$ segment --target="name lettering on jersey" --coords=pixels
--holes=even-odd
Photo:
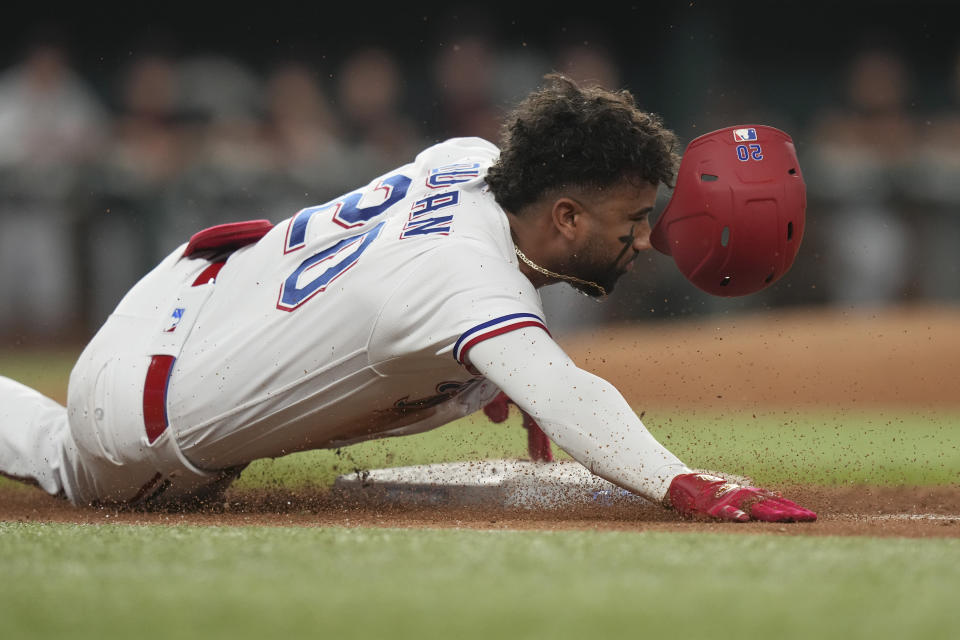
[[[426,180],[426,185],[430,188],[442,188],[474,179],[480,176],[480,163],[457,163],[432,169]]]
[[[383,179],[373,189],[357,191],[325,204],[302,209],[292,218],[288,226],[284,249],[285,254],[303,248],[306,243],[307,226],[313,217],[320,212],[332,209],[332,221],[344,228],[352,228],[360,226],[383,213],[391,206],[404,198],[412,181],[408,176],[397,174]],[[379,200],[377,204],[371,204],[370,199]]]
[[[325,290],[331,283],[356,264],[362,254],[379,235],[385,223],[381,222],[366,232],[343,239],[322,251],[303,260],[298,267],[281,285],[277,304],[277,308],[284,311],[293,311],[319,293]],[[321,273],[317,274],[316,269],[322,265],[330,265]],[[301,282],[301,277],[314,276]]]
[[[404,228],[400,235],[400,239],[405,239],[416,236],[422,236],[432,234],[449,235],[454,215],[446,215],[427,217],[428,214],[459,204],[459,191],[449,191],[428,196],[414,203]]]

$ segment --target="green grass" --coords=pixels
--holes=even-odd
[[[0,351],[0,375],[8,377],[33,388],[61,403],[66,402],[66,391],[69,374],[82,349],[78,347],[69,348],[61,347],[52,347],[46,348],[1,346]]]
[[[960,581],[954,568],[960,564],[960,540],[844,539],[698,534],[428,530],[38,525],[0,524],[0,638],[141,638],[271,637],[378,638],[622,637],[677,638],[952,638],[960,620],[954,601]]]
[[[939,485],[960,483],[960,412],[918,412],[871,410],[827,413],[801,413],[797,412],[759,413],[742,412],[715,416],[680,416],[668,418],[650,429],[660,441],[691,465],[745,474],[762,483],[817,484]]]

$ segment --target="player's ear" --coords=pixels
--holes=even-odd
[[[569,240],[573,240],[579,235],[582,224],[581,217],[584,211],[580,203],[571,198],[565,197],[560,197],[554,201],[551,209],[552,223],[559,233]]]

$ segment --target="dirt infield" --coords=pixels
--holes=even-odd
[[[704,411],[717,410],[775,408],[841,408],[897,407],[921,410],[960,406],[960,308],[913,307],[896,309],[844,311],[807,310],[734,316],[630,328],[620,327],[565,340],[564,347],[581,366],[616,383],[633,406],[656,405],[662,409],[695,407]]]
[[[914,308],[871,312],[795,311],[613,329],[561,341],[572,356],[584,367],[616,383],[635,407],[700,408],[704,410],[751,410],[776,407],[803,408],[844,408],[897,407],[920,411],[960,407],[960,309]],[[684,521],[671,512],[655,506],[607,507],[595,506],[545,511],[439,507],[375,507],[344,503],[324,493],[230,491],[225,504],[201,513],[142,513],[100,508],[75,508],[30,488],[0,487],[0,520],[32,522],[301,526],[357,526],[559,530],[568,529],[635,531],[708,531],[789,535],[854,535],[928,537],[960,537],[960,487],[797,487],[772,487],[820,513],[817,523],[789,525],[755,523],[735,524]]]
[[[785,487],[785,493],[817,511],[820,519],[816,523],[794,524],[751,523],[741,524],[683,520],[673,512],[656,506],[586,507],[552,510],[488,509],[477,507],[373,507],[339,502],[327,494],[308,492],[230,492],[226,504],[215,510],[185,513],[135,512],[104,508],[74,508],[37,490],[7,488],[0,490],[0,521],[100,524],[238,526],[262,526],[442,528],[534,530],[664,531],[836,536],[853,535],[919,537],[960,537],[960,491],[956,487],[902,488],[857,487],[837,488]]]

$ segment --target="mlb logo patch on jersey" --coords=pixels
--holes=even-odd
[[[735,142],[755,141],[758,139],[756,129],[754,128],[743,128],[741,129],[734,129],[733,134]]]
[[[185,310],[184,308],[175,308],[168,319],[168,322],[163,332],[169,333],[172,332],[176,329],[183,317]]]

